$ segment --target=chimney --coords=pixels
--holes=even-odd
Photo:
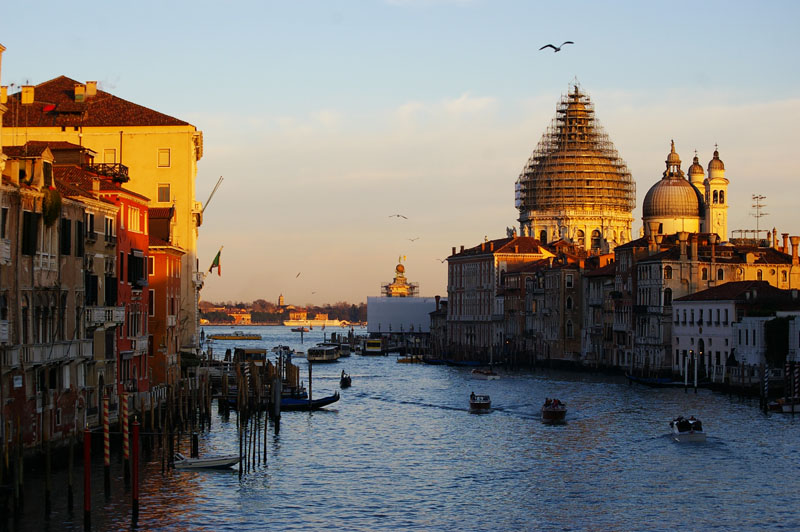
[[[74,84],[74,98],[75,102],[82,102],[85,100],[86,92],[86,86],[83,84]]]
[[[87,81],[85,85],[86,87],[86,97],[89,98],[96,95],[97,91],[97,81]]]
[[[792,236],[788,238],[790,239],[791,245],[792,265],[798,265],[798,244],[800,244],[800,236]]]
[[[24,85],[26,86],[22,86],[21,97],[21,103],[26,105],[34,103],[34,86],[28,85]]]
[[[519,253],[519,246],[516,244],[515,243],[514,250],[514,254]]]
[[[691,240],[691,260],[697,261],[698,259],[698,242],[699,236],[694,234]]]
[[[437,295],[435,297],[435,310],[438,311],[439,311],[440,307],[440,297],[441,296]]]
[[[788,241],[789,235],[788,233],[782,233],[781,236],[782,236],[783,246],[781,250],[783,253],[787,253],[788,255],[789,249],[789,245]]]
[[[772,247],[775,249],[779,248],[778,247],[777,230],[776,228],[773,228],[772,233],[773,240],[772,241]]]
[[[100,189],[100,182],[99,178],[93,178],[92,181],[92,192],[97,193],[99,193]]]
[[[494,241],[490,242],[490,251],[493,252],[494,250],[494,242],[492,242]]]
[[[711,263],[713,264],[715,261],[715,245],[718,238],[716,234],[710,234],[708,238],[709,242],[711,246]]]
[[[481,245],[481,250],[482,252],[485,251],[485,242],[482,242]]]
[[[456,248],[454,245],[452,248],[452,251],[451,255],[455,255],[456,253]]]
[[[463,253],[464,251],[464,245],[461,245],[460,248],[460,252]]]
[[[7,97],[8,91],[8,87],[6,86],[0,86],[0,104],[4,104],[3,105],[7,104],[8,96]]]
[[[684,262],[687,258],[687,244],[688,232],[678,232],[678,235],[680,247],[680,260]]]

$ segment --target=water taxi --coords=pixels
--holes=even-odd
[[[367,339],[365,342],[364,348],[361,355],[380,355],[384,354],[383,352],[382,339]]]
[[[485,395],[475,394],[473,391],[470,395],[470,411],[475,412],[488,412],[491,407],[491,400],[489,395]]]
[[[680,416],[669,422],[672,430],[673,439],[678,442],[702,442],[706,441],[706,434],[703,429],[701,421],[692,416],[688,419]]]
[[[340,356],[338,347],[333,345],[316,345],[316,346],[308,348],[306,356],[308,362],[335,362]]]
[[[261,340],[262,336],[258,334],[245,333],[241,331],[236,331],[232,333],[227,333],[213,334],[206,337],[212,340]]]
[[[565,417],[567,412],[566,405],[558,399],[549,399],[548,397],[542,407],[541,412],[541,421],[546,424],[561,424],[565,422]]]
[[[174,467],[177,469],[227,469],[238,463],[240,459],[238,455],[228,455],[200,458],[187,458],[180,453],[176,453],[174,457]]]

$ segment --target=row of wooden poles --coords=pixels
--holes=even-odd
[[[128,410],[128,393],[120,394],[121,406],[119,420],[122,439],[122,451],[125,489],[131,493],[131,512],[132,524],[136,526],[139,514],[139,490],[140,448],[151,452],[155,442],[159,442],[161,450],[161,466],[162,474],[174,466],[175,443],[176,438],[179,446],[185,430],[192,434],[191,455],[196,458],[198,449],[197,428],[202,431],[211,429],[211,391],[209,379],[183,379],[178,387],[166,387],[164,397],[151,397],[148,409],[143,409],[141,415],[145,418],[147,427],[143,427],[137,414],[132,419]],[[83,440],[83,486],[84,530],[90,530],[92,509],[91,492],[91,476],[93,435],[101,433],[103,442],[104,494],[108,500],[111,493],[110,461],[111,457],[111,429],[109,417],[110,409],[109,398],[106,394],[103,398],[102,424],[99,429],[92,430],[87,425],[82,432]],[[21,518],[24,508],[24,481],[25,459],[23,451],[21,425],[17,418],[15,438],[10,451],[7,440],[0,449],[3,454],[0,464],[0,486],[8,486],[15,519]],[[52,513],[52,445],[47,431],[44,431],[41,452],[44,456],[44,507],[45,517]],[[74,504],[74,449],[78,434],[77,430],[67,445],[67,507],[71,514]],[[7,516],[8,496],[0,499],[0,515]]]

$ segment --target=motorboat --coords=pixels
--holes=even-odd
[[[565,423],[565,418],[567,411],[566,404],[557,399],[553,398],[554,399],[547,398],[541,410],[541,421],[546,424],[561,424]]]
[[[177,469],[229,469],[240,461],[239,455],[227,455],[213,456],[201,458],[187,458],[179,452],[174,455],[174,467]]]
[[[670,422],[673,439],[678,442],[701,442],[706,441],[706,436],[701,421],[693,416],[686,418],[679,416]]]
[[[500,376],[490,368],[476,368],[471,371],[472,378],[476,379],[485,380],[496,380],[500,378]]]
[[[773,412],[786,413],[800,413],[800,401],[796,398],[780,398],[776,400],[768,402],[768,410]]]
[[[489,395],[481,394],[475,394],[473,391],[470,395],[470,411],[475,412],[488,412],[491,407],[491,400]]]
[[[308,348],[306,356],[308,362],[333,362],[339,359],[340,355],[338,346],[332,345],[326,345],[321,344]]]
[[[352,382],[351,379],[350,375],[348,375],[343,369],[341,374],[340,381],[340,387],[342,388],[346,388],[350,387]]]
[[[296,327],[291,329],[292,332],[302,332],[300,333],[310,332],[310,329],[305,327]]]
[[[261,340],[262,336],[258,334],[245,333],[241,331],[235,331],[231,333],[226,333],[214,334],[207,336],[208,339],[213,340]]]

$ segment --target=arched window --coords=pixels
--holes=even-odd
[[[548,243],[547,242],[547,232],[546,230],[542,230],[540,231],[539,240],[544,244]]]
[[[571,320],[566,321],[566,337],[569,338],[573,338],[573,325]]]
[[[761,269],[757,270],[757,280],[759,281],[763,280],[763,273]]]
[[[591,248],[594,249],[600,249],[601,245],[601,235],[599,230],[594,230],[592,231],[591,240]]]
[[[566,302],[566,309],[568,310],[572,310],[573,308],[573,301],[571,297],[567,297]]]
[[[585,238],[585,234],[584,231],[579,229],[576,233],[576,238],[579,242],[583,243],[583,239]]]
[[[786,282],[787,280],[787,272],[788,271],[784,270],[781,272],[781,276],[782,282]]]
[[[702,268],[701,273],[701,279],[704,280],[708,280],[708,269],[706,268]]]
[[[719,204],[724,204],[725,202],[725,192],[723,191],[719,191]]]
[[[724,270],[721,268],[719,268],[717,272],[717,280],[724,280]]]
[[[669,287],[664,290],[664,306],[671,306],[672,298],[672,291]]]
[[[716,204],[718,203],[719,197],[718,192],[719,191],[715,190],[713,192],[713,203]]]
[[[670,266],[665,266],[664,271],[664,279],[672,279],[672,267]]]

